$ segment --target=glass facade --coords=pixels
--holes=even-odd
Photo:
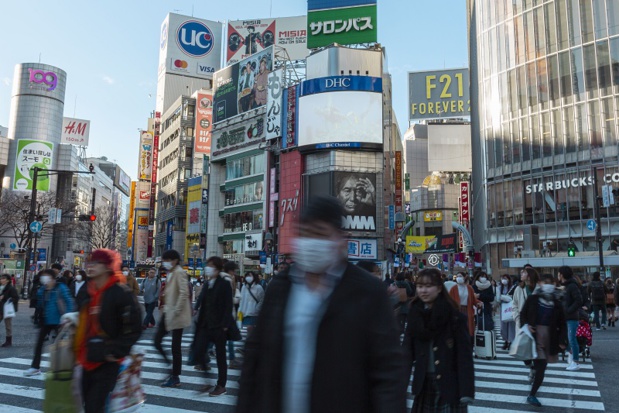
[[[230,160],[226,162],[226,180],[231,180],[264,173],[266,169],[266,157],[262,154],[259,155],[249,156],[238,159]]]
[[[604,185],[619,186],[611,177],[617,172],[619,103],[619,2],[608,0],[478,0],[476,4],[477,32],[477,53],[480,137],[485,147],[488,220],[490,251],[494,261],[512,256],[513,247],[522,239],[520,226],[540,224],[540,240],[553,241],[554,250],[566,251],[560,247],[572,238],[581,250],[595,249],[594,233],[586,228],[586,221],[594,217],[593,168],[597,168],[600,196]],[[613,225],[603,231],[605,249],[619,232],[613,234]],[[617,217],[616,205],[602,209],[602,218]]]
[[[224,233],[237,233],[264,229],[264,225],[263,212],[261,208],[260,210],[231,213],[223,215],[224,225]]]

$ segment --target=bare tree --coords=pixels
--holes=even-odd
[[[118,223],[116,217],[112,208],[98,207],[95,211],[96,220],[92,222],[80,222],[80,227],[77,233],[79,239],[86,242],[92,250],[102,248],[114,248],[117,243],[115,242],[118,234]]]
[[[18,248],[25,248],[29,245],[33,235],[29,230],[31,201],[29,196],[23,192],[9,191],[4,191],[0,200],[0,235],[2,235],[14,238]],[[35,220],[42,222],[42,228],[38,235],[39,239],[45,237],[52,233],[52,225],[48,224],[48,210],[56,205],[55,193],[51,192],[38,192],[37,201],[37,206],[35,212]]]

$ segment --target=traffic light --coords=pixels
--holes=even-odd
[[[79,221],[93,222],[96,221],[96,215],[92,214],[80,214],[78,218]]]
[[[574,243],[570,243],[567,248],[567,253],[568,257],[575,257],[576,253],[576,247]]]

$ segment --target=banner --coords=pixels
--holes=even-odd
[[[376,174],[368,173],[344,172],[333,172],[333,196],[337,197],[341,202],[345,210],[344,225],[344,230],[371,231],[376,231]]]
[[[451,234],[436,236],[434,241],[429,242],[429,247],[425,251],[425,253],[452,253],[456,251],[456,233]]]
[[[465,181],[460,183],[459,211],[460,222],[464,227],[468,229],[470,220],[470,203],[469,182]],[[464,238],[462,234],[460,234],[459,241],[460,247],[463,248],[464,246]]]
[[[54,143],[50,142],[38,140],[19,139],[17,143],[16,157],[14,174],[13,189],[23,191],[32,190],[33,186],[34,167],[38,167],[41,171],[37,178],[37,190],[42,191],[50,191],[50,177],[43,172],[52,168]]]
[[[148,226],[149,214],[148,210],[137,210],[136,213],[136,221],[135,236],[134,251],[135,261],[141,261],[147,259],[148,247]]]
[[[301,60],[306,58],[309,53],[307,46],[306,16],[291,17],[233,21],[228,22],[228,36],[226,40],[226,65],[237,63],[241,60],[257,53],[273,45],[285,48],[290,60]]]
[[[423,254],[433,243],[436,238],[435,236],[406,236],[406,253],[419,254]]]
[[[267,101],[268,77],[273,65],[273,48],[270,47],[243,60],[233,65],[216,72],[213,81],[213,92],[214,122],[216,123],[265,105]]]
[[[211,151],[212,114],[213,104],[212,98],[213,98],[212,94],[198,93],[197,95],[196,110],[195,141],[195,145],[194,152],[209,155]]]
[[[266,138],[267,140],[276,139],[282,136],[282,115],[283,111],[282,104],[284,82],[283,75],[283,70],[279,69],[270,73],[268,79],[268,86],[269,90],[267,98],[267,129]]]
[[[424,222],[438,222],[443,220],[443,215],[442,211],[427,211],[425,212],[424,213]]]
[[[89,138],[90,120],[85,120],[65,117],[63,120],[62,133],[60,143],[71,144],[82,146],[88,146]]]
[[[285,111],[283,115],[284,129],[282,146],[285,148],[290,148],[297,145],[297,135],[296,131],[297,119],[298,92],[299,85],[294,85],[287,88],[284,94],[284,107]]]
[[[140,180],[145,180],[150,181],[152,177],[152,159],[153,137],[153,133],[149,131],[141,131],[140,143],[139,164],[139,171],[138,176]]]
[[[138,181],[136,187],[136,194],[135,198],[136,200],[136,209],[150,209],[151,191],[151,187],[149,182],[143,181]]]
[[[439,70],[409,73],[409,120],[442,118],[465,117],[470,116],[469,70],[465,68],[449,70]]]
[[[353,260],[357,259],[377,259],[377,241],[373,239],[347,239],[348,247],[348,258]]]
[[[377,8],[376,4],[365,5],[353,7],[333,8],[327,10],[309,11],[307,20],[308,48],[312,49],[329,45],[335,43],[346,45],[368,43],[372,43],[377,41]]]
[[[130,199],[128,217],[128,229],[127,244],[127,248],[132,248],[133,244],[134,224],[135,211],[136,199],[136,186],[137,182],[132,180],[131,184]]]
[[[216,160],[242,150],[244,150],[251,146],[257,145],[264,140],[264,117],[255,117],[227,128],[218,130],[213,136],[213,141],[212,160]]]

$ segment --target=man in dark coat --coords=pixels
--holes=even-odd
[[[269,285],[256,326],[246,343],[243,367],[240,379],[237,413],[359,413],[380,412],[401,413],[406,411],[406,389],[407,381],[397,327],[385,286],[375,277],[347,262],[347,245],[345,233],[341,229],[343,207],[334,197],[313,197],[301,215],[300,231],[294,245],[295,264],[287,271],[278,274]]]
[[[568,332],[569,347],[568,358],[568,365],[566,370],[571,371],[575,371],[580,369],[579,360],[579,343],[578,345],[576,334],[579,323],[579,311],[583,305],[583,301],[580,287],[577,282],[570,267],[566,266],[561,266],[558,271],[559,281],[565,286],[563,303]]]

